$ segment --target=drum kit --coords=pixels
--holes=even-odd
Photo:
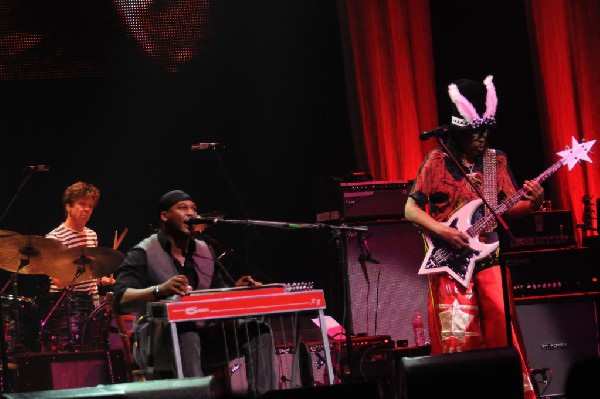
[[[82,333],[90,323],[98,327],[98,314],[87,292],[76,292],[72,288],[80,282],[114,274],[124,258],[124,254],[111,248],[97,247],[84,247],[68,248],[56,240],[34,235],[23,235],[16,232],[0,230],[0,271],[4,279],[0,290],[2,330],[0,332],[3,360],[18,353],[88,349],[86,345],[103,345],[103,342],[87,342]],[[63,289],[50,294],[50,278],[70,283]],[[108,333],[90,334],[88,330],[87,337],[94,336],[108,336]],[[95,320],[87,320],[92,314]]]

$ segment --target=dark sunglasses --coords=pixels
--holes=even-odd
[[[481,138],[485,139],[489,136],[489,132],[490,133],[488,129],[475,129],[477,130],[473,130],[470,135],[472,140],[483,139]]]

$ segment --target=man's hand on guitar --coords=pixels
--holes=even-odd
[[[534,211],[539,209],[544,199],[544,190],[542,186],[538,182],[534,180],[525,180],[523,187],[525,191],[523,198],[529,200],[531,203],[531,209]]]
[[[445,241],[449,245],[454,249],[458,250],[469,246],[469,240],[468,236],[464,233],[452,227],[447,226],[443,226],[442,230],[438,233],[439,237]]]

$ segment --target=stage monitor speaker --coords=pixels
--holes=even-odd
[[[161,399],[165,398],[174,399],[211,399],[214,397],[213,393],[214,377],[189,377],[189,378],[146,381],[119,384],[101,385],[90,387],[59,390],[51,390],[32,392],[4,394],[3,398],[10,399],[66,399],[76,398],[81,399],[104,398]]]
[[[538,385],[540,396],[561,397],[566,393],[566,381],[569,370],[574,364],[594,356],[600,356],[599,348],[598,313],[598,297],[590,295],[586,296],[574,295],[573,296],[522,300],[517,300],[517,312],[531,368],[542,372],[533,376],[535,381]]]
[[[275,390],[267,392],[261,396],[261,399],[307,399],[305,398],[318,399],[345,398],[356,397],[363,399],[380,399],[380,396],[378,384],[374,382],[353,382],[351,383],[346,383],[330,385],[309,387],[305,388],[298,388],[282,390]]]
[[[401,357],[397,367],[396,394],[397,399],[426,399],[435,398],[458,399],[520,399],[524,398],[522,375],[519,354],[514,347],[497,348],[417,357]]]
[[[413,224],[405,220],[368,223],[367,244],[371,259],[361,263],[359,259],[361,255],[360,240],[350,232],[347,236],[346,244],[349,287],[349,297],[351,304],[352,329],[354,334],[377,335],[389,335],[393,341],[408,340],[410,344],[414,344],[412,320],[416,311],[427,314],[427,298],[428,280],[427,276],[417,274],[425,254],[423,239]]]

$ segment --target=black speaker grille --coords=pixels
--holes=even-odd
[[[347,240],[347,251],[348,273],[352,314],[352,326],[354,334],[364,333],[368,335],[389,335],[394,341],[407,339],[410,345],[414,345],[414,340],[411,323],[416,311],[427,314],[427,295],[428,281],[427,276],[417,274],[424,255],[424,249],[422,237],[412,223],[404,221],[372,223],[368,225],[367,242],[372,258],[380,263],[366,262],[363,266],[359,260],[361,252],[357,238],[349,236]]]
[[[600,355],[598,346],[597,297],[591,296],[567,296],[537,300],[522,300],[517,302],[517,312],[531,369],[549,369],[546,373],[548,384],[543,382],[543,376],[535,379],[538,383],[540,396],[565,395],[567,373],[574,364],[585,359]]]

